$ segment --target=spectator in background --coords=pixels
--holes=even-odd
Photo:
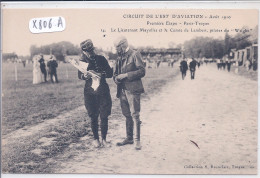
[[[252,66],[253,64],[253,70],[256,71],[257,69],[257,67],[258,63],[257,65],[257,60],[254,59],[253,62]]]
[[[171,59],[171,64],[170,64],[173,69],[174,62],[174,59]]]
[[[39,64],[40,57],[39,55],[35,55],[33,58],[33,84],[37,84],[42,83],[42,76],[40,66],[40,62]]]
[[[198,68],[200,67],[200,62],[197,62]]]
[[[186,75],[187,69],[188,71],[188,66],[186,60],[185,61],[184,57],[180,63],[180,68],[182,75],[182,79],[183,81]]]
[[[22,60],[23,67],[27,66],[26,65],[26,61],[24,60]]]
[[[222,64],[223,69],[224,71],[226,67],[227,55],[223,57]]]
[[[231,59],[227,59],[227,68],[228,72],[230,72],[231,66]]]
[[[44,60],[43,55],[40,55],[40,61],[39,59],[40,67],[41,71],[44,76],[44,82],[47,82],[47,78],[46,80],[47,76],[46,66]]]
[[[218,71],[221,67],[221,63],[220,59],[217,59],[217,65]]]
[[[49,67],[50,78],[52,83],[54,83],[53,79],[53,75],[55,78],[55,82],[58,83],[57,71],[56,69],[58,66],[58,64],[54,56],[52,55],[50,59],[52,59],[47,63],[48,69]]]
[[[193,57],[192,60],[189,65],[191,76],[191,80],[195,79],[195,75],[196,65],[197,63]]]
[[[248,72],[250,70],[252,65],[250,60],[247,59],[246,62],[246,68]]]

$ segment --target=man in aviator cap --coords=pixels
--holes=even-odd
[[[119,37],[114,43],[116,49],[118,54],[118,58],[116,64],[116,68],[114,74],[114,80],[117,85],[117,97],[120,98],[120,102],[123,115],[126,117],[126,138],[121,142],[117,143],[117,146],[122,146],[128,144],[134,144],[133,135],[134,125],[135,127],[135,147],[137,150],[141,150],[140,137],[140,123],[141,125],[140,116],[140,97],[141,93],[144,93],[144,90],[141,78],[145,76],[145,67],[142,61],[142,58],[140,52],[134,50],[129,48],[127,40],[125,37]]]
[[[83,52],[83,58],[80,60],[89,64],[86,70],[96,74],[101,77],[100,84],[96,90],[91,87],[92,83],[92,74],[84,74],[80,71],[78,71],[78,78],[84,80],[85,80],[84,96],[85,106],[89,116],[91,119],[91,128],[93,133],[94,139],[94,143],[93,141],[95,147],[100,147],[101,145],[108,146],[106,140],[107,133],[108,129],[108,117],[111,113],[112,104],[109,86],[106,82],[106,78],[112,78],[113,74],[113,70],[109,65],[105,57],[95,53],[94,48],[92,41],[89,39],[82,42],[80,45]],[[102,144],[99,140],[98,127],[98,118],[100,114],[101,124],[100,126],[101,128]]]

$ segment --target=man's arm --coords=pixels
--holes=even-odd
[[[116,59],[115,69],[113,75],[113,79],[117,84],[116,77],[119,73],[118,70],[118,59]]]
[[[84,77],[84,74],[80,71],[78,69],[78,78],[82,80],[86,80],[82,77]]]
[[[82,72],[79,70],[78,71],[78,78],[82,80],[87,80],[91,78],[91,75],[86,75]],[[86,60],[82,59],[79,61],[86,62]],[[87,72],[89,69],[90,65],[88,65]]]
[[[104,74],[105,78],[112,78],[113,74],[113,70],[108,63],[108,62],[104,56],[103,60],[104,70],[102,73],[103,76]]]

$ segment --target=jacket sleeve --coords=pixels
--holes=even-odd
[[[78,78],[82,80],[87,80],[91,77],[90,76],[86,77],[84,77],[84,73],[82,73],[79,69],[78,72]],[[87,62],[83,59],[82,59],[79,61],[85,62]],[[90,65],[88,65],[88,68],[89,68]],[[88,70],[88,69],[87,69],[87,70]]]
[[[114,66],[115,66],[115,67],[113,75],[115,76],[119,74],[118,71],[118,60],[117,58]]]
[[[131,81],[134,80],[140,79],[145,76],[145,67],[142,61],[142,58],[140,52],[135,52],[133,55],[134,60],[133,58],[133,60],[137,69],[138,70],[127,72],[128,77],[126,78]]]
[[[113,70],[108,63],[108,62],[104,56],[103,60],[104,70],[102,73],[103,76],[104,74],[105,78],[112,78],[113,74]]]
[[[78,78],[82,80],[86,80],[84,78],[84,74],[80,71],[78,69]]]
[[[113,79],[115,82],[115,78],[118,74],[118,60],[117,58],[114,66],[115,66],[115,67],[113,75]]]

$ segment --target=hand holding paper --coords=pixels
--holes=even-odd
[[[85,78],[88,78],[90,76],[92,79],[92,86],[91,86],[95,91],[99,86],[100,84],[101,74],[94,71],[93,70],[87,71],[88,63],[82,62],[83,61],[78,61],[74,59],[70,58],[69,62],[80,71],[83,73]]]

